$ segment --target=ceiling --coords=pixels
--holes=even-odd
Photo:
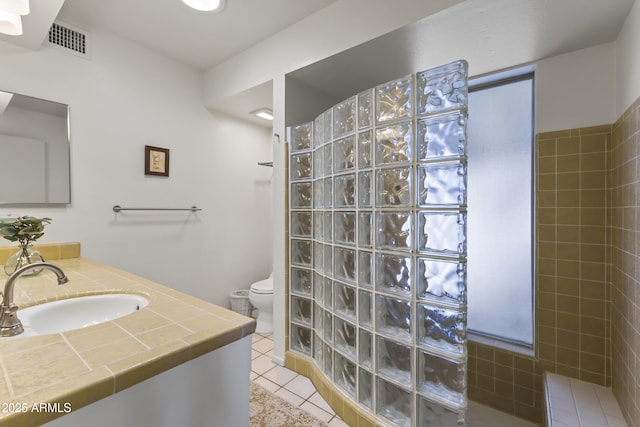
[[[432,16],[294,72],[288,76],[341,100],[360,90],[434,64],[423,58],[446,57],[448,51],[455,50],[457,54],[465,46],[482,62],[496,69],[493,60],[497,58],[514,65],[527,56],[535,60],[615,40],[635,0],[466,0]],[[32,13],[24,18],[25,35],[20,37],[0,36],[0,40],[37,50],[54,19],[91,31],[107,31],[200,70],[208,70],[312,14],[332,4],[338,0],[227,0],[226,8],[220,13],[203,13],[191,9],[178,0],[31,0]],[[248,111],[272,105],[272,84],[268,82],[225,100],[223,110],[228,114],[268,127],[271,123],[249,117]],[[505,45],[514,45],[514,39],[527,53],[518,57],[518,52],[505,52]],[[387,55],[385,61],[378,61],[382,52]]]
[[[67,23],[83,28],[104,30],[122,37],[183,63],[204,71],[213,67],[336,1],[330,0],[228,0],[225,9],[219,13],[197,12],[178,0],[65,0],[58,18]]]

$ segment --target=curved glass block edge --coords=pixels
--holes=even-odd
[[[313,121],[286,127],[286,140],[289,144],[290,148],[290,153],[296,153],[304,151],[309,151],[313,149]],[[308,132],[308,137],[303,137],[300,133]]]
[[[423,399],[433,404],[441,406],[444,408],[453,412],[461,413],[465,413],[468,409],[468,399],[466,391],[463,397],[463,401],[460,405],[456,405],[451,402],[441,398],[436,395],[427,394],[417,389],[416,396],[417,399]]]

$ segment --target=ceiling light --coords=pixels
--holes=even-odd
[[[20,15],[10,13],[0,10],[0,33],[16,36],[22,35],[22,21]]]
[[[27,15],[30,13],[29,0],[0,0],[0,10],[5,12],[17,15]]]
[[[273,113],[271,109],[266,108],[262,108],[257,110],[256,110],[249,113],[251,115],[267,120],[273,120]]]
[[[222,10],[225,6],[226,0],[181,0],[186,4],[192,8],[200,11],[209,12],[218,12]]]

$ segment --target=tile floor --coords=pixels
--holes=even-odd
[[[279,366],[272,361],[273,347],[273,342],[270,335],[265,335],[254,333],[252,339],[252,363],[250,379],[287,401],[312,414],[332,427],[349,427],[346,423],[340,419],[317,391],[309,379],[287,368]],[[480,404],[469,401],[468,427],[537,427],[534,424]]]

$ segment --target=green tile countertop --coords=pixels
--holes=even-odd
[[[94,326],[44,336],[0,338],[0,426],[33,426],[42,424],[134,385],[167,370],[253,333],[255,329],[255,320],[118,269],[82,257],[50,261],[63,268],[70,281],[66,284],[59,286],[53,273],[44,269],[38,276],[21,278],[16,282],[14,302],[21,308],[49,301],[87,295],[110,293],[131,293],[145,296],[150,303],[138,312]]]

